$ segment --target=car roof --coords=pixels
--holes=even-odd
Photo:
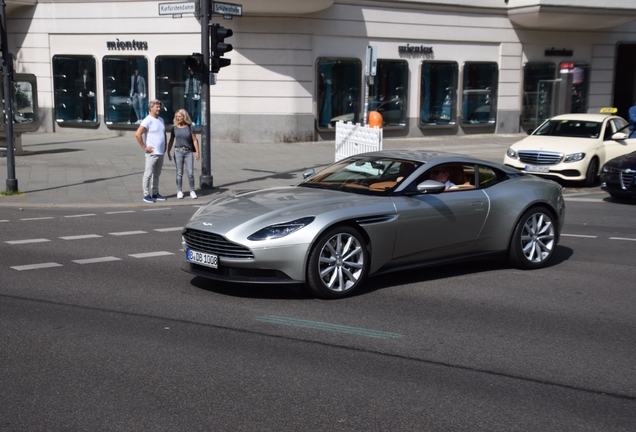
[[[569,114],[564,114],[560,115],[550,118],[550,120],[564,120],[585,121],[589,121],[602,122],[606,119],[612,117],[619,117],[611,114],[601,114],[579,113],[571,113]]]
[[[362,156],[382,157],[409,160],[426,164],[432,164],[436,165],[444,163],[467,163],[471,164],[478,163],[488,166],[495,167],[504,171],[514,173],[518,171],[493,162],[460,154],[427,150],[385,150],[381,151],[373,152],[355,155],[356,156]]]

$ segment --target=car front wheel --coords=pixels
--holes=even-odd
[[[596,179],[599,167],[599,162],[598,160],[595,156],[590,162],[587,169],[586,174],[585,180],[584,181],[584,185],[589,187],[593,185]]]
[[[329,299],[346,297],[362,284],[368,270],[369,259],[365,241],[357,230],[350,227],[342,226],[330,230],[321,236],[314,246],[309,256],[307,279],[310,291],[319,298]]]
[[[509,252],[509,258],[511,262],[515,267],[523,269],[537,269],[545,266],[553,254],[556,244],[555,225],[554,220],[550,212],[544,208],[534,208],[525,212],[520,219],[515,228],[510,245]]]

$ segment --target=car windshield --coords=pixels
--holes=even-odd
[[[594,139],[599,137],[602,123],[591,121],[569,120],[549,120],[540,127],[533,135],[541,135],[565,137],[590,138]]]
[[[391,158],[355,156],[343,160],[332,165],[302,182],[299,186],[341,190],[349,192],[379,195],[386,195],[395,189],[401,182],[418,168],[421,164],[416,162]]]

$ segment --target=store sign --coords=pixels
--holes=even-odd
[[[409,44],[405,45],[407,46],[398,46],[398,51],[401,53],[425,54],[433,54],[433,47],[429,47],[421,45],[422,46],[412,46]]]
[[[138,41],[134,40],[130,41],[120,41],[117,37],[116,42],[112,41],[106,41],[108,51],[109,50],[148,50],[148,43],[145,41]]]
[[[557,49],[553,48],[545,50],[545,56],[554,56],[565,57],[569,57],[573,56],[573,50],[565,49]]]

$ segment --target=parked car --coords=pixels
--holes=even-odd
[[[609,193],[614,199],[628,199],[636,196],[636,151],[625,155],[609,160],[602,168],[600,178],[601,184],[601,188]]]
[[[541,176],[555,177],[568,181],[581,181],[588,187],[595,182],[601,166],[608,160],[632,152],[636,150],[636,139],[628,139],[628,123],[621,117],[611,114],[565,114],[548,119],[532,132],[530,136],[514,144],[507,150],[503,163],[508,166]]]
[[[315,297],[338,298],[350,295],[361,285],[367,276],[403,269],[480,258],[507,258],[514,266],[524,269],[537,269],[545,266],[553,255],[563,224],[565,212],[561,186],[552,181],[525,174],[504,166],[465,156],[433,152],[404,150],[372,152],[346,158],[317,173],[307,171],[305,180],[295,186],[248,191],[222,197],[200,208],[187,223],[182,232],[182,243],[185,254],[184,271],[206,278],[242,283],[306,284]],[[444,184],[429,178],[440,171],[448,174],[455,186],[447,190]]]

